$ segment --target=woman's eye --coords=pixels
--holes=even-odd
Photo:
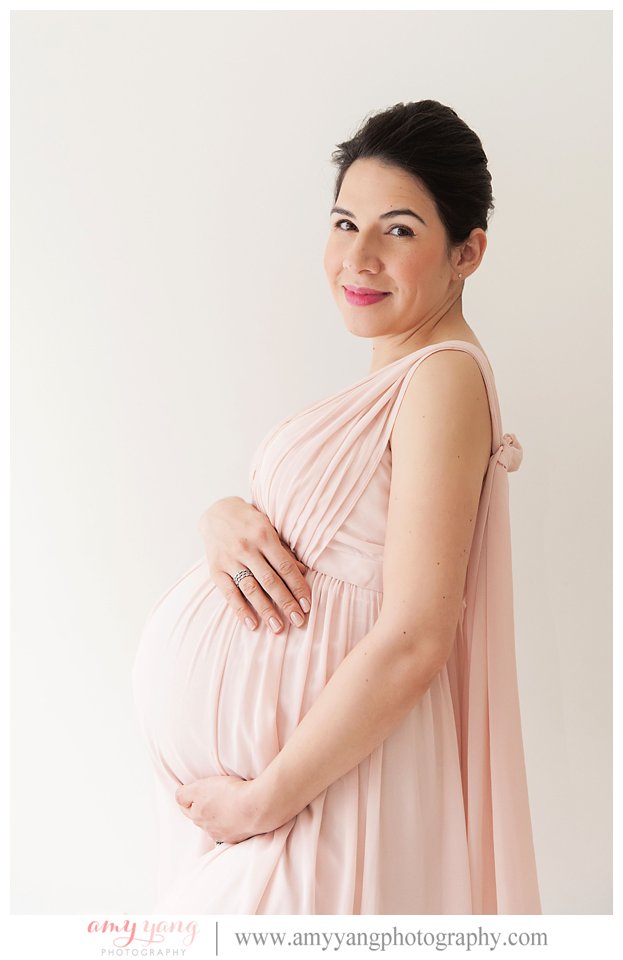
[[[353,226],[352,222],[342,218],[334,223],[334,229],[341,230],[344,232],[350,232],[350,227]],[[394,230],[402,230],[406,232],[401,236],[413,237],[414,235],[413,231],[409,228],[402,225],[395,225],[390,228],[390,233]],[[349,229],[342,229],[342,224],[347,224]]]
[[[405,227],[401,225],[396,225],[391,228],[391,230],[402,230],[406,231],[406,236],[414,236],[414,235],[413,231],[409,228]]]

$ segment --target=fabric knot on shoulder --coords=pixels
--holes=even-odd
[[[523,454],[523,448],[514,433],[505,433],[502,438],[502,442],[499,448],[499,457],[498,462],[502,464],[509,473],[517,470],[522,462]]]

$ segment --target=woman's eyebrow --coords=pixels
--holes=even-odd
[[[399,209],[394,209],[380,215],[379,219],[387,219],[396,216],[411,216],[419,220],[424,226],[426,223],[420,215],[408,208],[401,208]],[[351,212],[343,208],[335,206],[331,209],[330,214],[336,213],[356,219],[356,216]]]

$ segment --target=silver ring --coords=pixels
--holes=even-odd
[[[240,582],[244,577],[249,576],[253,576],[252,572],[247,569],[244,569],[237,572],[233,577],[234,582],[238,586]]]

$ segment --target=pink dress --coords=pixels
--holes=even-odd
[[[157,912],[213,914],[537,914],[541,912],[525,770],[515,658],[508,477],[521,464],[522,448],[514,434],[503,434],[493,372],[482,350],[466,341],[450,340],[428,346],[393,362],[277,424],[261,442],[250,469],[251,499],[307,567],[313,603],[304,628],[286,627],[279,636],[263,625],[251,632],[240,623],[213,582],[202,557],[155,603],[144,626],[132,672],[135,703],[153,766],[160,825]],[[481,495],[468,568],[463,606],[452,655],[422,698],[377,749],[278,829],[235,844],[218,845],[180,811],[173,796],[178,785],[220,773],[255,779],[286,742],[344,657],[374,625],[382,606],[382,563],[391,474],[390,432],[410,377],[428,355],[442,349],[464,349],[478,361],[488,391],[493,433],[491,456]]]

